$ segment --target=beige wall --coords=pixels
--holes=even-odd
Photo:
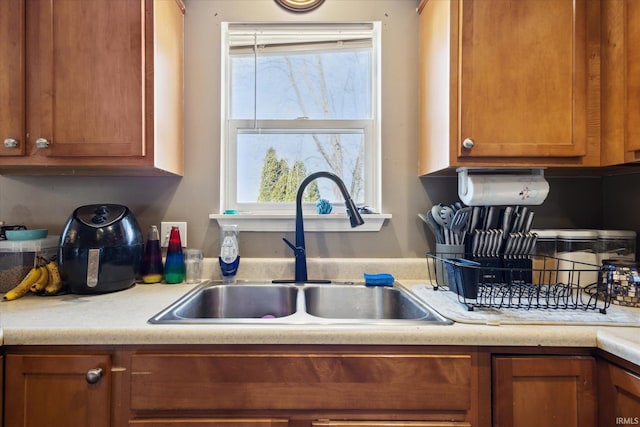
[[[144,178],[56,176],[40,177],[0,177],[0,219],[8,223],[23,223],[32,228],[45,227],[58,234],[71,211],[79,205],[104,202],[125,204],[133,210],[144,229],[163,220],[188,221],[188,246],[204,248],[207,256],[217,256],[218,230],[216,222],[208,219],[209,213],[219,211],[219,170],[220,21],[296,20],[378,20],[382,22],[383,57],[382,113],[383,211],[394,215],[378,233],[369,232],[310,234],[307,238],[308,256],[353,257],[422,257],[433,240],[416,214],[426,211],[433,202],[453,202],[457,196],[455,178],[421,178],[416,177],[417,163],[418,20],[415,10],[418,0],[328,0],[316,11],[296,16],[280,8],[271,0],[187,0],[185,43],[185,162],[186,172],[183,178],[162,177]],[[539,208],[538,225],[551,227],[564,226],[599,227],[602,220],[601,179],[563,179],[553,183],[548,203]],[[241,255],[247,257],[292,257],[282,241],[283,233],[241,233]]]

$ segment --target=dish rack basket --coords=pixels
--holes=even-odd
[[[611,303],[609,267],[547,256],[530,255],[517,258],[499,257],[489,257],[475,258],[469,255],[459,258],[447,258],[429,253],[427,263],[429,278],[436,288],[450,291],[458,295],[458,301],[470,312],[476,307],[506,308],[515,309],[554,309],[597,310],[604,314]]]

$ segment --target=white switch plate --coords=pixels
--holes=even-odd
[[[172,226],[178,226],[182,245],[182,247],[187,247],[187,222],[161,222],[160,233],[160,239],[162,247],[168,247],[169,236]]]

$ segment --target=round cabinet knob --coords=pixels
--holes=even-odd
[[[17,139],[8,137],[4,141],[4,146],[7,148],[16,148],[19,146],[19,142]]]
[[[43,138],[38,138],[35,143],[36,147],[40,149],[43,148],[47,148],[50,146],[50,142],[47,139]]]
[[[100,380],[103,374],[103,372],[102,368],[96,368],[88,370],[85,376],[87,383],[92,384],[97,384]]]
[[[467,138],[463,140],[462,144],[463,148],[467,149],[471,149],[473,148],[475,144],[473,140],[471,138]]]

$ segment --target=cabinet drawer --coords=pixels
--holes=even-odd
[[[160,419],[138,420],[133,420],[129,421],[129,427],[288,427],[288,420],[284,419],[242,419],[238,418],[220,419],[190,419]]]
[[[454,355],[391,354],[379,355],[345,354],[230,354],[133,355],[132,359],[131,406],[132,410],[245,410],[260,409],[283,410],[353,410],[469,410],[471,400],[472,356],[468,354]]]
[[[320,421],[312,422],[311,426],[314,427],[471,427],[471,424],[464,422],[428,421],[334,421],[328,420],[330,421]]]

